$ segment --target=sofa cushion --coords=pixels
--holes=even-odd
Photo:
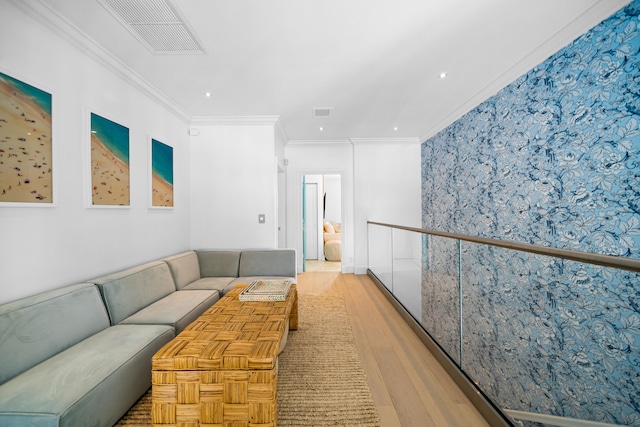
[[[60,288],[0,306],[0,384],[4,383],[22,372],[94,334],[109,327],[109,319],[96,285],[85,283]]]
[[[176,291],[176,287],[168,265],[162,261],[154,261],[95,279],[91,281],[99,286],[101,292],[111,320],[111,324],[116,324],[154,302]]]
[[[324,233],[323,237],[324,239],[325,244],[326,243],[330,241],[341,241],[341,234],[337,233]]]
[[[189,251],[162,259],[164,261],[168,264],[174,280],[177,290],[183,289],[184,287],[197,280],[200,279],[200,268],[197,255],[195,251]]]
[[[176,335],[180,332],[216,302],[219,300],[219,291],[215,290],[184,290],[177,291],[153,303],[130,316],[122,320],[121,324],[159,324],[170,325],[175,328]]]
[[[253,250],[243,251],[240,258],[239,272],[238,277],[262,276],[273,276],[296,277],[296,263],[295,250],[291,249],[272,249],[268,250]]]
[[[222,291],[233,281],[237,278],[235,277],[206,277],[197,280],[184,287],[182,290],[217,290],[222,296]]]
[[[207,277],[238,277],[238,271],[240,256],[240,252],[236,251],[201,250],[200,250],[196,250],[200,267],[200,275],[202,278]]]
[[[160,348],[174,337],[174,329],[165,325],[116,325],[103,330],[56,355],[0,386],[0,426],[35,426],[40,427],[113,425],[151,385],[151,358]]]

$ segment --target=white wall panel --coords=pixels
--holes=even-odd
[[[0,39],[7,41],[0,44],[0,71],[53,94],[54,197],[55,205],[48,207],[0,207],[0,304],[51,289],[79,282],[123,268],[189,249],[189,192],[187,123],[144,94],[121,75],[117,75],[7,2],[3,2],[0,18]],[[87,208],[88,142],[88,114],[92,110],[130,128],[131,207],[117,209]],[[174,163],[175,209],[149,209],[149,137],[153,137],[174,148]]]
[[[191,214],[191,243],[194,248],[277,248],[276,200],[277,174],[274,147],[274,125],[210,125],[198,127],[199,135],[191,137],[191,183],[192,187]],[[265,223],[258,223],[258,214],[265,214]]]

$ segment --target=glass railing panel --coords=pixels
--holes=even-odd
[[[372,224],[368,224],[368,267],[389,291],[393,291],[392,269],[393,261],[393,250],[392,237],[393,229]]]
[[[461,275],[462,293],[462,368],[494,402],[504,409],[623,425],[640,425],[640,410],[637,398],[640,394],[640,323],[638,291],[640,287],[640,274],[617,269],[467,242],[463,242]],[[526,422],[527,426],[540,425]]]
[[[422,282],[422,304],[421,323],[423,327],[438,343],[456,363],[460,364],[460,292],[459,273],[460,263],[459,242],[453,239],[435,236],[424,235],[423,239]]]
[[[415,319],[419,322],[422,316],[422,285],[421,281],[422,237],[421,233],[395,229],[393,233],[393,293],[395,297]]]

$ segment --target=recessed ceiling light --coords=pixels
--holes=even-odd
[[[447,77],[447,73],[445,72],[441,72],[439,76],[440,79],[443,79]]]
[[[205,97],[211,97],[211,93],[209,92],[205,92]]]
[[[318,129],[321,131],[325,130],[324,129],[322,126]]]
[[[398,127],[396,126],[392,129],[395,131],[399,130],[398,129]]]

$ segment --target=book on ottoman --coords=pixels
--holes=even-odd
[[[291,285],[291,280],[254,280],[239,294],[239,301],[285,301]]]

